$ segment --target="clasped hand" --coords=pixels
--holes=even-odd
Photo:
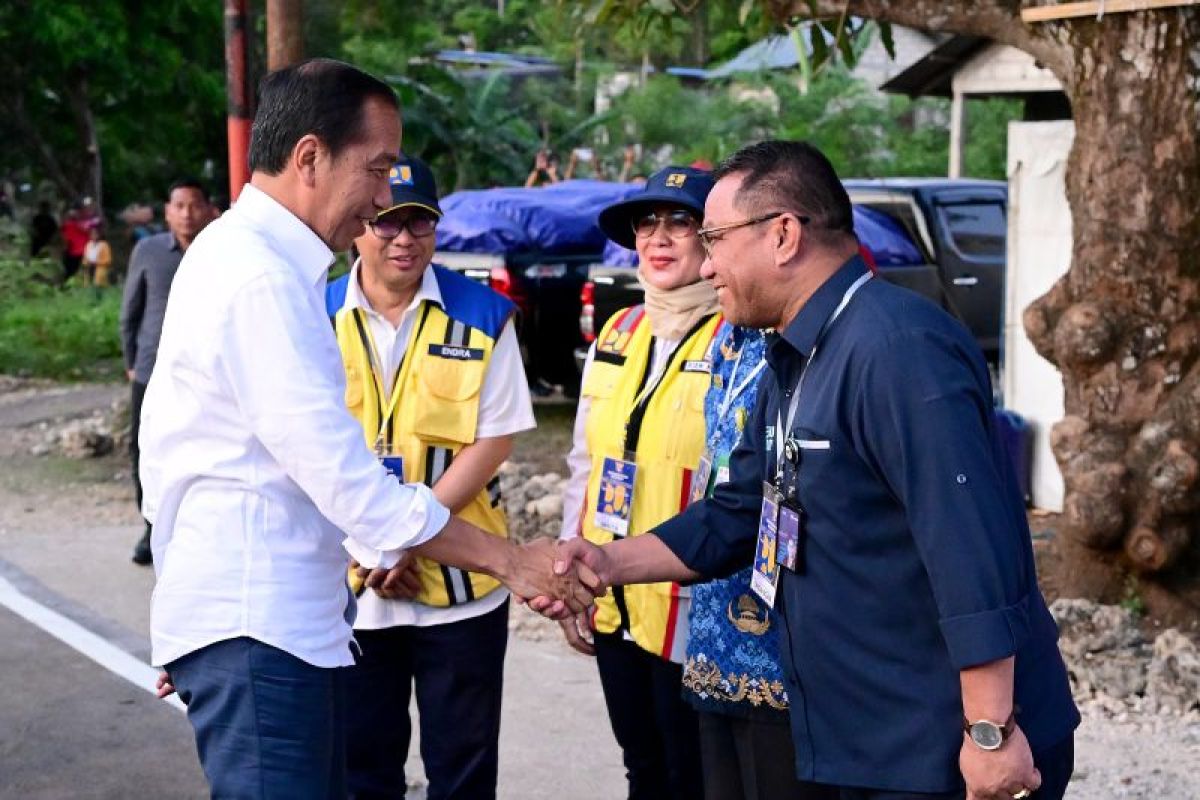
[[[514,546],[510,552],[509,565],[500,578],[510,589],[519,602],[537,601],[529,607],[549,618],[561,620],[583,613],[591,606],[595,598],[603,596],[606,592],[606,585],[585,563],[563,565],[556,543],[551,539],[539,538],[522,545]]]

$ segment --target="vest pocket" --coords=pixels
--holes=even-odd
[[[348,363],[344,365],[346,378],[345,401],[347,407],[357,419],[361,419],[361,409],[364,399],[364,393],[362,385],[362,376],[354,365]]]
[[[420,366],[420,376],[417,382],[421,396],[415,405],[414,430],[421,438],[467,443],[475,441],[479,397],[484,373],[484,361],[461,361],[431,357],[423,360]]]

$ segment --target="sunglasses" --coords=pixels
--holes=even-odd
[[[650,238],[658,229],[660,224],[664,226],[668,236],[673,239],[683,239],[695,235],[699,228],[699,222],[692,213],[682,210],[677,210],[665,214],[647,213],[634,219],[632,223],[633,232],[637,238]]]
[[[396,238],[403,231],[407,229],[412,236],[418,238],[424,238],[435,233],[438,222],[438,218],[434,215],[422,213],[416,213],[406,217],[388,215],[380,216],[368,223],[373,233],[380,239],[389,240]]]

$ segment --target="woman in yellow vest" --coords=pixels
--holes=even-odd
[[[512,321],[513,304],[488,288],[431,263],[441,211],[432,170],[418,159],[405,158],[391,170],[392,203],[356,242],[361,257],[347,276],[330,284],[325,295],[346,370],[346,404],[363,426],[365,441],[402,481],[425,483],[454,514],[501,538],[507,531],[496,471],[511,451],[513,434],[534,427],[531,401]],[[354,631],[362,653],[347,673],[347,781],[353,797],[404,797],[406,783],[404,769],[410,738],[409,701],[414,685],[419,712],[421,749],[430,798],[495,796],[503,669],[507,641],[508,593],[494,579],[413,557],[407,569],[393,570],[381,589],[361,591]]]
[[[581,535],[598,544],[643,533],[678,513],[687,503],[693,474],[705,451],[704,398],[710,382],[709,350],[720,323],[716,293],[699,275],[704,256],[697,233],[712,180],[708,172],[686,167],[669,167],[651,176],[642,192],[601,212],[599,224],[609,239],[637,251],[646,304],[619,311],[605,324],[587,358],[569,463],[571,474],[564,498],[563,538]],[[616,587],[597,603],[591,618],[562,622],[568,642],[582,652],[595,654],[614,735],[623,751],[631,800],[702,797],[697,715],[681,698],[682,663],[687,639],[688,593],[675,583]]]

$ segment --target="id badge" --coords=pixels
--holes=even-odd
[[[633,462],[610,457],[604,459],[594,519],[595,526],[619,537],[624,537],[628,535],[634,491],[634,483],[637,467]]]
[[[714,465],[715,469],[715,478],[713,482],[713,488],[722,484],[728,483],[730,479],[729,456],[723,455],[715,461]]]
[[[788,570],[797,571],[802,521],[802,512],[787,506],[782,506],[779,511],[777,559],[777,563]]]
[[[698,466],[692,473],[688,503],[690,505],[700,501],[708,495],[710,479],[712,475],[713,463],[711,456],[707,453],[700,458]]]
[[[776,561],[780,500],[778,493],[772,483],[764,482],[762,503],[753,569],[751,577],[751,589],[769,608],[773,609],[779,574],[779,570]]]
[[[397,478],[401,484],[405,482],[403,457],[399,456],[384,456],[379,459],[389,474]]]

